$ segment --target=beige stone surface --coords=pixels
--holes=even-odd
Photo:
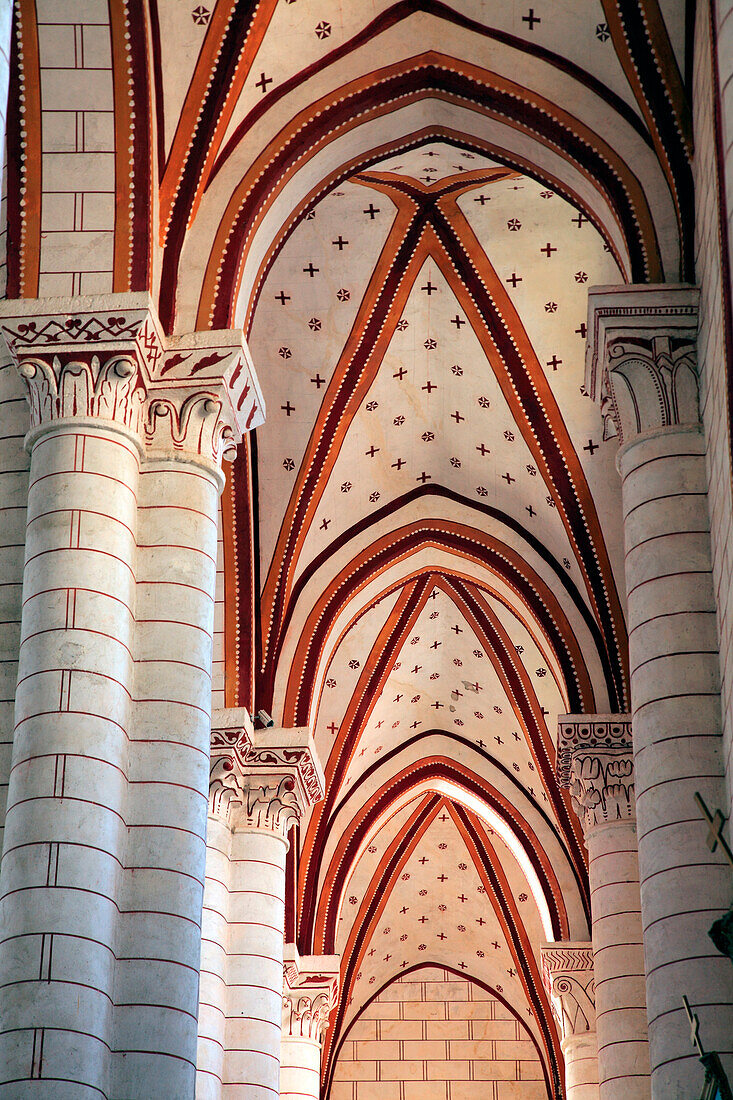
[[[381,1085],[399,1082],[399,1097],[438,1097],[443,1100],[501,1095],[504,1084],[526,1082],[529,1096],[533,1096],[534,1083],[544,1079],[536,1049],[518,1020],[496,997],[451,973],[428,969],[422,982],[420,970],[388,986],[369,1006],[353,1025],[337,1059],[332,1095],[352,1098],[345,1087],[348,1082],[358,1082],[356,1097],[380,1096]],[[430,991],[423,1001],[413,999],[417,990]],[[449,1019],[449,1010],[460,1012],[457,1019]],[[393,1016],[396,1005],[399,1018]],[[435,1019],[442,1010],[443,1019]],[[378,1038],[371,1038],[376,1028]]]

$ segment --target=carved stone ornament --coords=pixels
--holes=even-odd
[[[242,435],[264,423],[264,404],[248,349],[240,330],[221,330],[195,333],[169,340],[159,373],[150,382],[145,423],[145,439],[148,446],[168,452],[193,452],[212,459],[217,465],[224,457],[233,458]]]
[[[327,1028],[330,1015],[337,1002],[340,976],[340,956],[299,956],[295,944],[285,944],[284,956],[283,1005],[282,1025],[284,1038],[300,1038],[309,1039],[320,1044]]]
[[[573,809],[581,820],[585,834],[598,825],[635,819],[634,777],[631,715],[559,715],[556,771],[560,786],[570,791]]]
[[[232,806],[242,806],[244,797],[241,778],[246,766],[246,757],[254,736],[254,730],[250,716],[246,708],[234,708],[223,711],[215,711],[213,715],[210,743],[210,767],[209,800],[211,814],[230,820]]]
[[[588,333],[585,386],[591,397],[599,402],[604,423],[604,438],[618,437],[622,444],[642,433],[675,426],[696,425],[700,419],[697,368],[697,325],[699,290],[692,285],[593,287],[589,293]]]
[[[323,775],[309,728],[254,730],[247,711],[242,709],[214,711],[212,720],[209,798],[211,813],[222,817],[235,828],[260,828],[275,831],[284,836],[307,808],[323,798],[325,790]]]
[[[561,1039],[565,1040],[595,1031],[595,994],[592,945],[588,943],[559,942],[541,945],[543,981],[548,994]]]
[[[151,451],[200,457],[218,466],[225,455],[231,456],[244,433],[264,423],[264,405],[246,344],[239,330],[200,332],[181,337],[164,337],[152,301],[146,292],[74,298],[8,300],[0,302],[0,330],[27,388],[32,431],[57,420],[90,419],[113,423],[140,436]]]

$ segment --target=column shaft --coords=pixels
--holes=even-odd
[[[210,960],[206,981],[202,982],[199,1050],[205,1061],[197,1078],[197,1100],[267,1100],[279,1096],[284,970],[285,872],[289,828],[307,806],[323,796],[323,776],[308,728],[254,730],[250,716],[243,708],[217,711],[212,718],[209,796],[211,832],[207,852],[207,929],[225,945],[224,952],[205,946],[203,958]]]
[[[601,1100],[649,1100],[651,1093],[646,1011],[646,995],[636,830],[635,822],[620,821],[596,826],[585,833],[588,848],[592,914],[592,932],[596,1001],[596,1024],[600,1094]]]
[[[226,1030],[226,1006],[227,962],[229,935],[229,908],[231,828],[220,816],[209,815],[207,825],[206,872],[203,903],[199,1001],[199,1027],[195,1100],[221,1100],[223,1083]]]
[[[725,798],[716,602],[712,575],[705,440],[701,430],[697,356],[699,294],[695,286],[643,286],[596,287],[590,291],[586,378],[588,392],[600,401],[606,430],[622,442],[616,459],[622,484],[639,866],[653,1100],[678,1100],[701,1093],[701,1072],[681,997],[686,994],[699,1019],[701,1040],[707,1050],[718,1052],[729,1072],[733,1069],[733,1018],[729,961],[716,952],[707,932],[730,904],[731,870],[706,845],[706,828],[693,797],[698,790],[709,806],[719,807]]]
[[[5,810],[13,742],[14,708],[22,618],[22,591],[28,485],[30,457],[22,444],[28,427],[28,407],[17,371],[9,355],[0,347],[0,511],[3,521],[0,537],[0,694],[0,853],[5,819]]]
[[[132,436],[89,424],[55,425],[33,445],[27,516],[23,623],[16,705],[16,722],[2,870],[4,943],[0,958],[0,983],[3,987],[0,1096],[39,1096],[37,1080],[49,1080],[45,1096],[77,1098],[107,1095],[108,1083],[119,890],[124,833],[135,587],[135,530],[139,456]]]
[[[319,1039],[288,1037],[283,1037],[281,1055],[280,1092],[280,1100],[320,1100],[321,1046]]]
[[[224,1100],[260,1100],[279,1095],[280,1046],[281,1042],[285,876],[285,860],[288,844],[284,836],[273,829],[236,829],[232,836],[227,1016],[226,1021],[226,1054],[223,1094]]]
[[[595,999],[593,954],[591,943],[558,941],[541,946],[543,981],[548,994],[560,1038],[565,1065],[565,1094],[568,1100],[599,1100],[598,1050],[595,1026]]]
[[[681,1000],[684,992],[698,1012],[706,1048],[719,1052],[730,1067],[733,1036],[729,962],[718,954],[706,934],[712,922],[730,903],[730,870],[708,851],[694,800],[695,790],[702,793],[709,805],[719,805],[722,797],[721,724],[715,605],[711,574],[704,440],[698,428],[650,433],[635,438],[619,452],[624,514],[639,856],[653,1096],[668,1098],[694,1095],[701,1077]]]
[[[322,1044],[331,1013],[337,1003],[340,978],[340,957],[335,955],[300,956],[294,944],[287,944],[285,951],[284,982],[283,990],[280,1095],[288,1100],[318,1100],[320,1093],[321,1061]]]
[[[208,799],[212,648],[218,484],[213,475],[195,462],[151,459],[141,471],[139,510],[135,706],[131,732],[130,781],[127,815],[129,828],[115,993],[115,1094],[169,1097],[173,1100],[193,1094],[196,1068],[198,989]]]
[[[565,1080],[566,1100],[599,1100],[598,1069],[598,1053],[595,1032],[588,1032],[584,1034],[571,1036],[562,1040],[561,1047],[565,1061]]]

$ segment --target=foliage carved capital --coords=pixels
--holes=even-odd
[[[251,828],[269,830],[286,836],[290,828],[311,805],[323,798],[325,789],[322,771],[309,728],[255,730],[245,709],[216,710],[212,716],[209,800],[211,813],[224,819],[234,828]]]
[[[626,714],[614,715],[560,715],[558,721],[558,741],[556,771],[560,786],[570,791],[573,808],[580,819],[586,836],[598,825],[635,820],[634,775],[631,716]]]
[[[320,1044],[327,1028],[330,1015],[337,1002],[340,977],[340,956],[300,956],[294,944],[286,944],[284,956],[283,1001],[282,1025],[284,1038],[300,1038],[309,1039]]]
[[[264,422],[264,405],[249,354],[240,330],[223,330],[166,338],[148,293],[128,293],[78,298],[8,300],[0,303],[0,331],[27,389],[32,432],[52,424],[91,420],[120,427],[138,436],[152,456],[181,454],[219,465],[225,456],[231,458],[243,434]]]

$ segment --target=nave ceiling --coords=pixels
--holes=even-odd
[[[580,826],[554,774],[558,713],[621,712],[629,705],[620,494],[610,423],[583,386],[588,288],[596,284],[688,280],[692,271],[685,5],[665,0],[382,2],[306,0],[128,4],[130,21],[112,29],[115,173],[121,182],[111,232],[115,252],[106,290],[152,289],[168,331],[244,326],[268,414],[231,467],[222,502],[225,703],[270,711],[278,725],[311,724],[328,781],[326,797],[301,824],[290,865],[290,934],[303,954],[342,954],[342,994],[327,1035],[324,1073],[330,1081],[341,1042],[375,994],[409,968],[431,963],[461,972],[499,995],[533,1038],[551,1095],[559,1094],[559,1039],[539,970],[539,944],[550,939],[588,939],[587,867]],[[37,234],[31,213],[52,202],[50,175],[8,215],[17,253],[9,268],[10,289],[28,296],[59,286],[43,273],[49,235]],[[16,140],[25,140],[25,164],[54,154],[51,80],[29,95]],[[27,87],[51,40],[40,2],[19,5]],[[157,166],[153,191],[134,185],[146,160]]]

